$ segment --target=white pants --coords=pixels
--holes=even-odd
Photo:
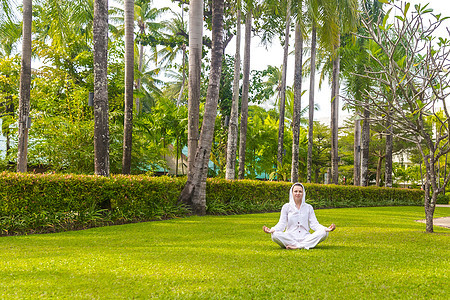
[[[286,246],[294,246],[298,248],[302,248],[307,249],[314,248],[318,244],[326,239],[329,233],[323,229],[319,229],[313,233],[306,236],[304,239],[300,240],[295,239],[293,235],[289,233],[278,231],[272,233],[272,240],[283,248],[286,248]]]

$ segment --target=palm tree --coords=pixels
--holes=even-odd
[[[125,14],[125,80],[124,119],[123,155],[122,162],[122,174],[130,174],[131,168],[132,135],[133,119],[133,97],[134,75],[134,0],[125,0],[124,8]]]
[[[138,65],[138,73],[135,85],[136,90],[140,91],[142,87],[142,80],[143,80],[139,74],[142,74],[145,62],[144,55],[144,46],[143,39],[150,33],[155,40],[162,39],[164,37],[161,31],[166,27],[165,23],[156,21],[161,15],[170,9],[166,7],[158,9],[158,8],[152,7],[152,0],[135,0],[135,13],[137,25],[139,29],[138,52],[139,52]],[[137,96],[135,101],[136,107],[135,111],[138,115],[141,112],[142,108],[141,98]],[[158,58],[156,45],[151,45],[153,50],[153,59],[158,63]]]
[[[281,169],[282,167],[284,147],[284,118],[285,112],[286,90],[286,83],[287,65],[289,45],[289,35],[291,19],[291,0],[288,0],[287,3],[286,13],[285,30],[284,53],[283,58],[282,77],[281,84],[279,108],[279,124],[278,143],[277,160],[278,164],[277,169]]]
[[[22,52],[22,59],[20,81],[19,110],[19,129],[18,148],[17,171],[20,172],[26,172],[27,170],[28,134],[28,131],[30,123],[29,119],[30,101],[31,79],[31,46],[32,42],[31,38],[32,28],[32,0],[23,0],[23,29]]]
[[[340,52],[339,51],[341,34],[353,31],[356,23],[356,15],[358,4],[356,0],[321,0],[323,25],[321,28],[320,40],[324,46],[331,54],[332,66],[331,83],[332,81],[331,92],[331,144],[332,148],[331,153],[331,171],[332,183],[338,184],[338,119],[339,97]]]
[[[295,44],[294,87],[294,101],[292,127],[293,135],[292,152],[291,175],[291,182],[298,182],[298,171],[299,149],[300,118],[301,107],[302,83],[302,74],[303,70],[302,66],[303,62],[302,63],[303,57],[302,58],[303,50],[303,35],[300,23],[297,19],[295,33]]]
[[[223,53],[223,26],[224,0],[213,0],[212,32],[211,67],[210,78],[207,92],[204,117],[203,120],[199,143],[192,169],[190,171],[191,175],[188,176],[188,180],[180,196],[179,200],[183,202],[191,205],[194,213],[201,215],[206,214],[206,181],[209,161],[214,133],[214,129],[218,102]]]
[[[234,64],[233,98],[232,101],[228,134],[227,147],[226,171],[225,178],[230,180],[235,178],[235,166],[236,160],[237,140],[238,114],[239,90],[240,68],[240,54],[241,32],[241,4],[240,0],[238,0],[237,4],[236,13],[237,34],[236,35],[236,48]]]
[[[167,41],[160,50],[156,53],[159,59],[159,63],[163,69],[166,66],[173,67],[177,66],[174,62],[178,55],[181,53],[182,57],[182,62],[180,67],[181,71],[181,75],[180,86],[178,90],[177,105],[180,107],[183,96],[186,83],[186,70],[188,58],[187,53],[188,35],[187,28],[187,24],[184,19],[184,10],[182,6],[182,14],[175,13],[175,17],[166,22],[162,22],[165,26],[165,31],[164,36]]]
[[[313,17],[312,21],[311,40],[311,52],[310,61],[311,65],[310,70],[310,77],[309,100],[309,115],[308,138],[308,143],[307,166],[307,182],[309,183],[313,180],[311,179],[312,175],[312,171],[313,139],[314,114],[314,108],[315,82],[316,60],[316,29],[315,20]]]
[[[190,0],[189,21],[189,80],[188,103],[188,180],[192,179],[194,166],[193,166],[198,143],[199,133],[198,129],[199,125],[199,114],[201,75],[202,42],[203,24],[203,0]]]
[[[94,5],[94,15],[93,38],[94,47],[93,51],[94,57],[94,119],[95,123],[94,132],[95,175],[109,176],[109,122],[108,118],[109,114],[107,71],[107,58],[108,36],[108,0],[95,0]]]
[[[247,135],[248,113],[248,100],[249,88],[250,62],[251,40],[251,34],[253,14],[253,2],[250,0],[247,4],[247,10],[245,24],[244,58],[243,63],[243,79],[242,90],[241,113],[240,135],[239,152],[239,162],[238,179],[244,179],[245,173],[245,164],[246,142]]]

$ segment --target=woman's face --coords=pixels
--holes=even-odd
[[[303,190],[302,186],[298,185],[297,185],[295,186],[294,186],[293,190],[293,194],[294,200],[299,201],[301,201],[302,200]]]

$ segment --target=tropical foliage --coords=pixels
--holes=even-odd
[[[324,183],[333,178],[333,183],[417,187],[425,183],[431,171],[436,178],[436,191],[444,192],[450,173],[447,148],[443,148],[430,167],[426,158],[431,148],[417,152],[424,142],[414,144],[400,141],[414,139],[415,135],[398,118],[405,106],[416,107],[405,119],[414,120],[428,108],[424,99],[417,100],[408,93],[386,84],[387,77],[376,77],[383,72],[389,74],[383,66],[395,63],[399,69],[409,66],[425,77],[437,78],[428,85],[434,91],[446,90],[440,79],[448,77],[448,72],[437,77],[418,68],[431,62],[424,54],[411,48],[413,39],[407,39],[389,23],[390,1],[362,1],[359,9],[354,1],[258,1],[225,2],[220,16],[214,14],[221,1],[191,1],[200,7],[193,19],[201,22],[194,28],[198,36],[195,53],[187,14],[192,11],[185,1],[134,1],[134,39],[130,48],[134,54],[133,104],[128,100],[125,106],[125,43],[124,39],[125,1],[110,2],[107,47],[107,95],[103,107],[108,127],[108,147],[99,154],[95,152],[94,141],[102,134],[95,133],[99,96],[95,81],[94,46],[94,7],[99,1],[84,0],[68,1],[33,0],[31,29],[33,66],[31,72],[29,113],[20,109],[19,99],[27,94],[21,91],[21,60],[26,54],[21,50],[24,13],[31,1],[16,9],[10,1],[2,2],[4,8],[0,15],[0,110],[2,141],[0,169],[13,169],[23,155],[22,146],[27,138],[27,169],[84,174],[94,174],[97,158],[109,157],[107,174],[124,172],[122,161],[125,130],[127,143],[131,143],[130,174],[186,174],[190,163],[194,160],[200,124],[206,120],[202,131],[211,135],[211,153],[206,160],[208,177],[225,177],[227,161],[227,144],[233,95],[233,86],[240,118],[233,117],[233,126],[241,126],[240,140],[239,163],[234,168],[238,178],[289,181],[295,172],[297,180]],[[310,80],[307,102],[298,86],[286,81],[285,71],[290,68],[292,55],[287,51],[282,65],[274,65],[268,58],[266,70],[250,70],[250,45],[280,43],[288,50],[292,50],[293,42],[289,42],[289,36],[295,33],[297,41],[301,40],[303,59],[303,63],[296,62],[296,73]],[[330,103],[336,104],[340,95],[345,101],[345,108],[354,113],[353,119],[337,128],[337,112],[333,113],[333,126],[314,121],[315,70],[321,73],[321,85],[328,75],[335,87]],[[423,131],[430,137],[428,144],[438,139],[434,132],[438,129],[441,146],[448,142],[448,114],[444,105],[433,116],[425,115],[421,119]],[[245,54],[242,63],[229,55],[228,44],[245,21]],[[354,124],[357,119],[363,119],[362,163],[355,162],[355,144]],[[408,20],[412,7],[405,3],[394,20],[403,24]],[[189,78],[195,74],[199,74],[195,94],[197,112],[191,109],[192,88]],[[419,78],[398,77],[396,86],[419,85]],[[443,52],[448,46],[448,39],[429,34],[429,42],[435,41]],[[395,36],[399,46],[387,56],[384,49]],[[400,99],[398,113],[391,113],[385,109],[396,99]],[[217,35],[211,36],[212,28],[222,34],[220,56],[217,52]],[[428,15],[432,12],[428,6],[423,5],[415,8],[419,15]],[[435,26],[445,24],[445,16],[435,15]],[[381,41],[369,36],[372,26],[376,33],[383,33]],[[123,124],[132,120],[132,139]],[[448,57],[441,59],[442,73],[448,64]],[[354,170],[360,168],[363,175],[355,181]],[[168,164],[171,157],[179,165],[175,169]],[[368,111],[369,100],[378,110]],[[88,104],[94,91],[94,108]],[[445,95],[439,92],[434,97],[442,100]],[[431,58],[439,49],[431,47]],[[336,86],[340,79],[341,85],[341,94]],[[224,22],[220,26],[212,20]],[[196,66],[192,57],[196,52]]]

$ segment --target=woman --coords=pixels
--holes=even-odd
[[[303,185],[299,183],[295,183],[291,188],[289,194],[289,203],[284,204],[282,208],[279,222],[274,227],[270,228],[263,226],[264,232],[272,234],[272,240],[283,248],[290,249],[309,249],[314,247],[319,243],[327,238],[329,232],[334,230],[336,227],[334,223],[327,227],[322,226],[317,220],[312,206],[305,202],[305,197],[306,193]],[[310,228],[314,230],[314,233],[310,234]]]

